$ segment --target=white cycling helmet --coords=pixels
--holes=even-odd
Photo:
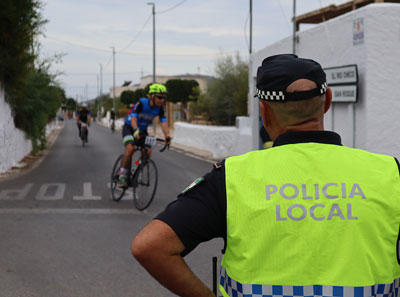
[[[81,107],[86,108],[88,107],[87,103],[83,103],[82,102]]]

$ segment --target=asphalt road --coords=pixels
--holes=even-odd
[[[212,169],[211,163],[172,149],[161,153],[156,149],[152,156],[157,165],[159,173],[159,183],[155,199],[149,208],[142,212],[136,210],[130,197],[125,197],[119,202],[112,201],[109,186],[110,175],[114,162],[123,149],[121,132],[112,133],[108,128],[94,124],[90,127],[88,146],[82,147],[74,120],[66,120],[65,125],[49,153],[35,168],[13,178],[0,181],[0,297],[36,297],[108,296],[123,297],[127,296],[152,297],[175,296],[155,281],[134,259],[130,253],[130,245],[134,236],[181,191],[195,179]],[[219,261],[223,242],[219,238],[201,245],[185,258],[192,270],[211,288],[212,284],[212,256],[218,256]]]

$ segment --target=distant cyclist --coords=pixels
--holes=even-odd
[[[164,108],[165,96],[167,91],[165,85],[155,83],[149,86],[149,91],[146,98],[140,98],[129,114],[122,129],[123,142],[125,146],[125,152],[123,158],[121,159],[120,176],[117,186],[123,188],[127,188],[126,175],[136,146],[143,144],[147,133],[147,128],[154,118],[157,116],[159,117],[166,144],[170,144],[171,139]]]
[[[114,131],[115,129],[115,119],[116,115],[113,107],[110,112],[110,118],[111,130]]]
[[[76,116],[77,124],[79,132],[79,137],[81,137],[81,126],[82,122],[86,124],[87,126],[90,124],[91,118],[91,111],[86,107],[88,107],[86,103],[82,103],[81,106],[80,110],[77,111]]]

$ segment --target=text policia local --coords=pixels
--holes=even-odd
[[[271,200],[282,199],[299,201],[300,199],[307,200],[331,199],[344,198],[356,198],[367,199],[359,184],[355,183],[350,185],[345,183],[328,183],[323,185],[316,184],[312,185],[302,184],[300,187],[294,184],[285,184],[279,187],[271,184],[266,186],[266,200]],[[304,220],[307,216],[316,221],[331,220],[335,218],[342,220],[358,220],[358,217],[353,214],[351,203],[344,204],[333,203],[328,206],[322,203],[317,203],[307,207],[302,204],[298,203],[288,206],[276,205],[276,221],[285,221],[289,220],[298,221]]]

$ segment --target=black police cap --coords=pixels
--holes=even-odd
[[[313,60],[300,58],[296,55],[290,54],[283,54],[279,55],[271,56],[263,60],[262,65],[258,68],[257,72],[256,95],[253,97],[257,97],[262,100],[283,102],[288,101],[295,101],[308,99],[325,94],[327,88],[326,75],[320,64]],[[298,91],[290,93],[286,92],[287,87],[292,83],[299,79],[307,79],[317,83],[317,88],[306,91]]]

